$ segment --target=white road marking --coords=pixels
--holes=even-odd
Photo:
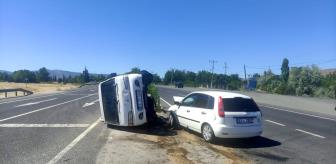
[[[316,134],[306,131],[299,129],[294,129],[296,130],[310,135],[324,139],[326,138],[326,137]]]
[[[167,105],[172,106],[172,105],[162,98],[160,97],[161,100],[167,104]]]
[[[80,141],[97,125],[100,121],[100,119],[97,120],[92,124],[82,133],[78,136],[68,145],[52,159],[46,164],[54,164],[58,162],[64,155]]]
[[[85,103],[82,107],[84,108],[88,106],[94,105],[95,103],[99,101],[99,99],[98,99],[94,101],[89,103]]]
[[[33,113],[41,111],[47,109],[58,106],[68,103],[82,99],[88,97],[95,95],[93,94],[89,94],[89,95],[78,98],[68,101],[61,103],[46,107],[35,110],[25,113],[10,117],[3,119],[0,120],[0,122],[1,122],[15,118],[19,117]]]
[[[82,128],[87,127],[90,125],[88,124],[0,124],[0,127],[7,128],[20,128],[29,127],[27,128],[34,127],[69,127]]]
[[[70,93],[60,93],[63,95],[88,95],[84,93],[81,94],[79,93],[80,94]]]
[[[278,125],[282,126],[286,126],[286,125],[273,121],[269,120],[265,120],[265,121]]]
[[[32,102],[20,105],[15,106],[15,107],[19,107],[33,105],[38,104],[44,102],[51,101],[56,99],[58,98],[51,98],[53,99],[41,100],[43,101]]]
[[[31,100],[35,99],[40,98],[48,97],[57,95],[62,94],[72,93],[82,91],[80,90],[79,90],[75,89],[77,90],[72,90],[64,91],[56,93],[49,93],[48,95],[44,95],[40,96],[36,95],[35,97],[28,98],[15,100],[11,101],[8,101],[0,102],[0,104],[5,104],[15,102],[23,101],[27,100]],[[88,94],[84,94],[82,95],[86,95]],[[82,94],[77,94],[80,95]]]
[[[258,105],[260,106],[270,108],[272,109],[284,111],[298,114],[309,116],[323,119],[334,121],[336,121],[335,119],[325,117],[309,114],[308,114],[300,112],[291,111],[291,110],[282,109],[274,107],[262,105]]]
[[[43,96],[39,96],[30,98],[15,100],[11,101],[0,102],[0,104],[5,104],[9,103],[22,101],[29,100],[33,100],[34,99],[48,97],[58,95],[58,93],[55,94]]]

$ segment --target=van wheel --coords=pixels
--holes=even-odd
[[[179,128],[179,124],[176,116],[173,112],[170,112],[168,122],[170,128],[174,129],[178,129]]]
[[[215,140],[215,136],[213,131],[210,125],[208,124],[204,124],[202,127],[202,135],[204,140],[208,142],[213,143]]]

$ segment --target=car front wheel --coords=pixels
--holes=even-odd
[[[176,116],[175,113],[171,112],[169,115],[169,119],[168,120],[169,126],[173,129],[179,129],[179,124]]]
[[[215,138],[214,133],[210,125],[208,124],[204,124],[202,127],[202,135],[205,141],[212,143],[214,142]]]

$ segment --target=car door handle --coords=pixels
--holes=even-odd
[[[190,112],[190,110],[187,110],[187,112]]]
[[[202,115],[205,115],[207,113],[205,112],[201,112]]]

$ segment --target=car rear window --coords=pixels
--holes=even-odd
[[[224,111],[233,112],[253,112],[260,111],[258,107],[254,101],[252,100],[254,99],[249,99],[237,97],[233,98],[224,98],[223,101],[224,107]]]

